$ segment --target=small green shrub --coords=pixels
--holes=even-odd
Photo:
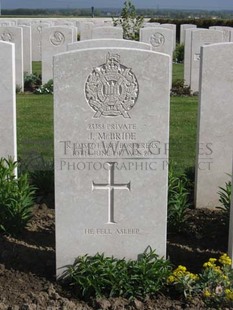
[[[225,220],[226,224],[228,224],[229,220],[231,203],[231,199],[232,185],[231,181],[229,181],[225,183],[225,188],[223,187],[219,187],[220,191],[218,192],[219,196],[219,201],[221,204],[221,206],[217,206],[216,208],[221,210],[222,211],[224,220]]]
[[[184,59],[184,45],[182,44],[176,44],[176,48],[173,54],[173,61],[177,63],[183,63]]]
[[[189,181],[185,175],[181,175],[180,177],[175,176],[172,165],[171,164],[169,168],[168,187],[168,228],[175,231],[180,231],[184,229],[185,225],[185,218],[187,213],[187,209],[190,207],[189,200]]]
[[[22,91],[22,89],[20,85],[16,84],[16,89],[15,87],[16,94],[20,94]]]
[[[172,83],[171,96],[191,96],[191,93],[190,86],[185,85],[184,80],[177,80]]]
[[[73,265],[66,266],[66,269],[60,279],[65,283],[72,287],[78,297],[88,298],[93,297],[99,297],[103,296],[108,297],[120,297],[120,296],[131,299],[132,298],[143,298],[147,296],[155,295],[159,291],[165,287],[168,277],[171,273],[171,266],[169,262],[163,259],[160,259],[151,248],[147,248],[137,261],[121,259],[117,259],[113,257],[105,257],[104,254],[97,254],[94,256],[81,256],[76,259]]]
[[[50,80],[46,83],[38,88],[35,89],[34,93],[37,94],[53,94],[53,81],[52,79]]]
[[[29,184],[27,174],[24,174],[17,178],[16,179],[15,172],[18,164],[10,159],[9,160],[2,158],[0,160],[0,231],[1,231],[7,234],[15,235],[20,233],[25,227],[30,219],[32,214],[31,210],[33,203],[33,197],[35,192],[35,188]]]
[[[41,168],[39,170],[35,170],[29,173],[31,182],[37,189],[37,193],[45,195],[50,193],[54,193],[54,166],[53,162],[49,161],[47,161],[43,158],[42,157],[43,163],[42,161],[43,165],[39,167]]]
[[[37,75],[36,73],[32,74],[25,73],[24,78],[24,90],[27,91],[34,92],[36,88],[40,87],[41,83],[42,84],[41,80],[41,76]]]
[[[124,6],[121,12],[121,16],[117,19],[113,19],[113,22],[114,26],[120,25],[123,29],[123,38],[129,40],[134,40],[138,41],[139,40],[139,36],[140,28],[141,28],[143,24],[144,18],[143,16],[139,16],[137,15],[135,7],[130,0],[126,0],[124,3]]]

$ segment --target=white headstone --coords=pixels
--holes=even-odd
[[[233,28],[232,27],[220,26],[212,26],[210,27],[209,28],[209,29],[222,31],[223,33],[223,41],[226,42],[230,42],[231,33],[233,30]]]
[[[198,92],[199,90],[199,85],[200,53],[200,47],[206,45],[213,43],[218,43],[223,42],[223,32],[215,30],[199,29],[197,29],[191,32],[191,60],[190,83],[191,91],[194,92]]]
[[[172,30],[173,32],[173,48],[175,51],[176,45],[176,24],[161,24],[160,27]]]
[[[226,175],[231,173],[232,162],[233,144],[233,90],[232,84],[233,82],[232,72],[233,64],[233,43],[223,43],[204,46],[201,50],[200,96],[199,101],[199,112],[198,135],[196,162],[196,186],[195,193],[196,207],[212,207],[219,206],[218,197],[219,186],[223,187],[230,176]]]
[[[41,61],[42,59],[42,29],[50,26],[50,24],[48,23],[41,23],[35,22],[37,23],[33,23],[31,27],[32,31],[32,61]]]
[[[23,32],[22,28],[18,27],[12,27],[14,26],[10,27],[0,27],[0,39],[1,41],[10,42],[15,44],[15,57],[16,83],[19,88],[20,86],[20,88],[23,93],[24,89],[24,85],[23,66]]]
[[[92,32],[92,39],[102,39],[106,38],[113,39],[123,39],[123,29],[119,27],[115,27],[109,26],[108,27],[104,26],[105,27],[93,27]]]
[[[192,35],[191,35],[193,31],[197,31],[201,29],[206,30],[203,28],[192,28],[188,29],[185,29],[184,32],[185,41],[184,52],[184,80],[186,85],[189,86],[190,86],[191,82],[191,43]]]
[[[0,41],[0,81],[1,79],[0,88],[1,99],[0,102],[0,158],[3,157],[7,158],[11,157],[15,160],[17,160],[17,155],[16,132],[16,102],[15,87],[16,83],[15,78],[15,45],[8,42],[4,42]]]
[[[152,48],[152,50],[158,52],[167,54],[171,56],[172,59],[173,51],[173,32],[172,30],[160,27],[147,27],[145,28],[141,28],[140,31],[140,41],[149,44],[151,44]]]
[[[141,42],[133,41],[133,40],[113,39],[100,39],[96,40],[88,40],[80,41],[70,44],[67,45],[67,50],[69,51],[74,50],[91,48],[106,47],[118,47],[133,48],[140,49],[151,50],[151,46],[152,45]]]
[[[190,29],[197,28],[197,25],[191,24],[181,24],[180,27],[180,44],[185,44],[185,30]]]
[[[92,39],[92,30],[94,26],[95,25],[91,22],[82,22],[81,24],[80,22],[79,30],[80,36],[80,40],[87,40]]]
[[[166,256],[167,162],[167,145],[169,137],[170,56],[145,50],[106,47],[68,52],[54,57],[55,159],[56,223],[56,251],[58,274],[63,271],[58,268],[73,262],[77,256],[86,254],[93,255],[97,252],[120,258],[135,259],[150,245],[161,256]]]
[[[23,71],[28,73],[29,74],[33,73],[32,72],[32,49],[31,32],[31,28],[30,26],[26,26],[22,25],[20,26],[23,30],[23,64],[24,66]]]
[[[146,27],[144,28],[149,27],[156,27],[160,25],[160,23],[154,22],[147,22],[143,24],[143,27]]]
[[[16,26],[16,22],[10,21],[4,20],[6,21],[2,20],[0,22],[0,27],[7,27]]]
[[[73,41],[73,28],[55,26],[53,27],[47,27],[42,30],[42,84],[44,84],[50,80],[51,79],[53,79],[53,56],[59,53],[65,52],[67,49],[67,44],[72,43]]]

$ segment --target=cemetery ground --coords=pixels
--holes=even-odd
[[[129,300],[122,298],[101,298],[84,300],[76,299],[68,288],[55,281],[55,221],[53,187],[51,182],[53,175],[48,169],[48,162],[52,160],[53,154],[53,95],[18,94],[17,99],[17,133],[19,158],[24,160],[24,170],[37,164],[43,165],[47,173],[43,174],[38,173],[34,175],[34,180],[39,190],[37,191],[36,202],[33,208],[33,216],[29,224],[20,236],[12,236],[0,235],[0,310],[7,309],[117,309],[208,309],[201,298],[192,298],[188,300],[183,299],[181,294],[176,294],[167,287],[152,298]],[[218,258],[222,253],[227,251],[228,226],[221,210],[194,209],[190,208],[185,214],[183,225],[176,230],[169,228],[167,247],[168,256],[174,267],[184,264],[191,272],[198,273],[202,270],[203,263],[214,257]],[[189,178],[193,179],[193,171],[189,167],[194,167],[197,112],[197,97],[185,97],[175,96],[171,98],[170,135],[170,158],[173,164],[175,175],[179,176],[183,173],[188,173]],[[173,79],[182,78],[182,65],[175,65]],[[35,63],[33,69],[40,73],[40,63]],[[192,195],[190,195],[190,204],[192,204]],[[210,309],[215,309],[214,304]],[[192,193],[192,185],[189,189]]]

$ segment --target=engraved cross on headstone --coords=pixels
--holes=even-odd
[[[92,182],[92,190],[99,189],[103,189],[108,190],[108,220],[107,224],[112,224],[116,223],[114,220],[114,193],[115,189],[117,189],[121,190],[125,189],[130,191],[131,182],[130,182],[126,184],[114,184],[114,170],[115,162],[109,162],[107,163],[109,166],[109,170],[108,183],[106,184],[97,184],[94,182]]]

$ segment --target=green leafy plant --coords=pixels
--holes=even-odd
[[[191,96],[191,93],[190,86],[185,85],[184,81],[183,79],[179,80],[181,79],[174,81],[172,84],[171,95],[174,96]]]
[[[169,262],[163,259],[159,258],[155,251],[148,247],[138,260],[132,261],[134,260],[117,259],[113,257],[105,257],[104,254],[97,254],[94,256],[89,256],[87,255],[78,257],[72,265],[65,266],[66,269],[61,276],[60,280],[72,287],[76,295],[86,298],[103,296],[110,297],[117,297],[121,296],[127,298],[142,298],[153,295],[165,287],[167,279],[171,272],[171,266]]]
[[[25,73],[24,78],[24,90],[27,91],[34,92],[36,88],[40,87],[42,83],[41,80],[41,76],[40,76],[37,74],[36,73],[32,74]]]
[[[41,156],[41,163],[40,168],[29,173],[31,182],[36,188],[38,193],[45,195],[50,193],[54,193],[54,163],[45,159],[45,158]]]
[[[30,219],[32,214],[31,210],[33,203],[33,199],[35,188],[29,184],[27,174],[24,174],[17,178],[16,179],[15,172],[18,164],[11,159],[7,159],[1,158],[0,161],[0,230],[5,233],[15,235],[20,233],[25,227]]]
[[[53,94],[53,81],[52,79],[50,80],[46,83],[38,88],[35,89],[34,93],[37,94]]]
[[[20,85],[16,84],[16,89],[15,87],[16,94],[20,94],[22,91],[22,89]]]
[[[177,231],[181,231],[184,227],[187,210],[190,206],[189,201],[189,182],[186,176],[182,175],[179,177],[175,176],[172,164],[169,166],[168,189],[168,227],[172,230]]]
[[[176,48],[174,52],[173,53],[173,61],[177,63],[183,63],[184,59],[184,45],[182,44],[176,44]]]
[[[123,35],[124,39],[133,40],[139,41],[139,31],[143,24],[144,18],[143,16],[139,16],[137,15],[135,7],[130,0],[128,0],[124,2],[124,6],[121,12],[121,16],[117,19],[113,19],[113,22],[114,26],[120,25],[123,29]]]
[[[218,192],[219,196],[219,201],[221,204],[221,206],[217,206],[216,208],[221,210],[223,214],[224,219],[228,224],[230,214],[231,200],[232,185],[231,181],[229,181],[225,183],[225,187],[219,187],[220,191]]]

